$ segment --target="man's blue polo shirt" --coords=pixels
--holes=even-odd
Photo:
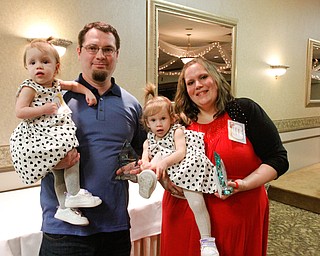
[[[108,232],[126,230],[130,228],[130,223],[127,210],[128,202],[128,182],[114,180],[115,175],[115,171],[118,167],[118,156],[125,141],[129,141],[138,154],[141,155],[143,143],[146,137],[140,122],[141,112],[142,110],[138,100],[125,90],[116,84],[112,77],[112,88],[104,94],[100,96],[97,90],[85,81],[81,73],[77,81],[93,91],[97,99],[97,105],[89,107],[83,94],[79,94],[69,91],[63,96],[66,102],[72,111],[72,118],[77,127],[77,137],[79,141],[80,165],[80,172],[81,188],[87,189],[94,195],[98,196],[102,199],[103,203],[95,208],[82,208],[81,210],[85,216],[89,219],[90,225],[85,227],[71,225],[53,217],[55,213],[58,202],[54,190],[52,173],[50,173],[41,181],[41,205],[43,209],[43,220],[42,231],[49,233],[56,234],[88,235],[100,232]]]

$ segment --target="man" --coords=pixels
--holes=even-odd
[[[142,151],[142,144],[146,137],[145,133],[140,125],[141,106],[135,98],[125,90],[117,85],[112,75],[115,69],[119,54],[120,40],[118,33],[111,25],[100,22],[95,22],[86,25],[79,33],[77,51],[82,71],[77,80],[92,91],[96,97],[98,102],[96,106],[88,107],[84,95],[68,92],[64,96],[66,102],[72,111],[72,117],[77,127],[77,137],[79,141],[78,153],[75,149],[67,155],[56,167],[56,169],[66,168],[78,161],[80,156],[80,175],[81,187],[85,188],[102,199],[102,204],[94,208],[82,208],[81,210],[90,222],[88,226],[75,226],[53,218],[58,203],[54,193],[53,178],[51,174],[47,175],[41,182],[41,204],[43,211],[43,222],[42,227],[43,239],[39,255],[102,255],[129,256],[131,248],[130,231],[130,222],[127,209],[128,203],[128,182],[115,180],[115,171],[118,167],[118,156],[125,141],[129,141],[136,152],[140,155]]]

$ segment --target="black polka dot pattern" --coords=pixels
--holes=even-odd
[[[76,128],[71,118],[71,114],[61,114],[57,115],[44,115],[40,117],[32,119],[25,119],[19,124],[10,137],[10,151],[14,168],[22,180],[26,184],[31,184],[36,182],[42,178],[55,167],[55,166],[60,160],[66,156],[67,152],[73,148],[78,146],[78,142],[75,134]],[[40,106],[53,100],[54,96],[61,91],[59,84],[56,81],[51,88],[46,88],[33,82],[34,81],[28,79],[24,81],[22,85],[20,85],[18,94],[25,85],[32,88],[36,91],[36,95],[32,104],[32,106]]]
[[[204,142],[203,138],[204,134],[202,133],[184,129],[181,125],[174,125],[169,131],[165,137],[159,140],[155,140],[155,135],[150,132],[148,133],[149,153],[152,158],[159,152],[164,157],[174,152],[174,138],[173,140],[174,131],[178,128],[183,128],[185,134],[187,146],[187,151],[186,156],[180,163],[170,166],[167,171],[169,176],[173,183],[182,188],[194,191],[198,191],[204,193],[214,193],[217,191],[215,182],[214,181],[215,170],[214,166],[206,156]]]
[[[248,120],[246,117],[246,116],[237,101],[230,101],[226,107],[226,110],[228,113],[230,117],[233,121],[236,121],[244,124],[245,126],[246,133],[248,134],[248,126],[249,128]]]

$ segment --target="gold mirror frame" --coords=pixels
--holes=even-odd
[[[307,57],[307,61],[306,68],[307,66],[306,75],[306,107],[315,107],[320,106],[320,41],[314,40],[309,38],[308,40]],[[319,68],[319,71],[316,70]],[[318,73],[319,75],[316,74]]]
[[[147,0],[147,54],[146,52],[147,60],[147,64],[146,81],[158,85],[158,63],[159,51],[158,49],[159,45],[158,41],[159,37],[159,30],[158,26],[159,16],[159,12],[164,12],[170,14],[175,15],[186,18],[191,19],[196,22],[204,22],[223,26],[228,27],[232,29],[232,40],[231,77],[231,85],[233,94],[235,95],[236,67],[236,43],[237,21],[235,20],[224,18],[202,11],[184,6],[179,5],[163,1],[157,0]]]

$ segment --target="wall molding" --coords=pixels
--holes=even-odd
[[[273,121],[277,128],[280,134],[281,133],[302,130],[320,127],[320,116],[314,116],[316,117],[299,118],[289,119],[277,120],[273,120]],[[0,148],[0,174],[1,172],[5,172],[12,171],[13,170],[10,153],[9,145],[1,145]]]
[[[292,119],[274,120],[273,121],[277,128],[279,132],[280,133],[294,131],[302,130],[307,129],[316,128],[320,127],[320,116],[314,116],[316,117],[296,118]]]
[[[9,145],[1,145],[0,148],[0,174],[1,172],[5,172],[12,171],[13,170],[11,158],[10,154],[10,150]]]

